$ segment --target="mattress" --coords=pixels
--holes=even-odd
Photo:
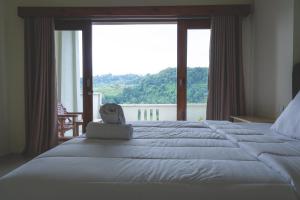
[[[300,194],[300,142],[276,134],[271,132],[268,124],[240,124],[221,121],[187,122],[132,122],[134,132],[132,140],[110,140],[88,139],[83,135],[66,142],[39,156],[0,179],[0,189],[1,199],[6,200],[27,199],[36,200],[40,199],[47,200],[85,199],[89,200],[100,199],[110,200],[123,199],[156,200],[169,199],[176,200],[183,199],[192,200],[197,199],[214,200],[218,199],[239,200],[264,200],[268,199],[277,200],[297,200]]]

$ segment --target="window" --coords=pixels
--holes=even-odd
[[[120,104],[123,108],[125,116],[128,121],[144,120],[148,121],[165,120],[176,120],[176,112],[177,108],[176,103],[177,55],[177,23],[170,24],[141,24],[93,25],[93,82],[94,100],[98,102],[98,106],[94,111],[94,118],[100,117],[97,111],[102,104],[107,103],[115,103]]]
[[[89,21],[65,21],[57,20],[55,23],[55,50],[57,79],[57,97],[58,105],[57,110],[58,116],[58,134],[60,140],[64,140],[74,136],[80,135],[81,133],[85,131],[86,124],[93,119],[91,114],[92,106],[91,84],[88,84],[90,79],[91,66],[89,62],[91,59],[91,48],[91,24]]]
[[[98,23],[93,24],[89,21],[74,21],[56,21],[57,53],[58,80],[58,99],[66,108],[70,112],[82,112],[82,128],[83,132],[87,122],[101,118],[98,112],[100,106],[104,103],[110,102],[122,104],[127,121],[144,120],[150,121],[167,120],[205,120],[207,91],[209,39],[210,40],[209,20],[182,20],[165,23]]]
[[[197,121],[202,120],[206,118],[206,107],[208,92],[208,78],[209,56],[210,29],[188,29],[187,34],[187,120]]]

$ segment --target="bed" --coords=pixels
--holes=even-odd
[[[140,122],[134,123],[134,139],[126,141],[89,139],[84,136],[75,138],[41,155],[0,179],[0,192],[2,200],[27,199],[61,200],[70,199],[140,199],[144,200],[163,199],[203,199],[258,200],[273,199],[296,200],[300,193],[299,167],[300,163],[300,141],[272,133],[269,128],[270,124],[239,124],[223,121],[185,122],[165,122],[156,123],[150,122]]]
[[[132,140],[111,140],[89,139],[83,135],[66,142],[46,152],[1,178],[0,179],[0,190],[1,200],[16,200],[20,199],[41,200],[72,200],[100,200],[134,199],[143,200],[164,200],[168,199],[177,200],[197,200],[201,199],[208,200],[268,200],[300,200],[300,140],[275,132],[270,128],[271,124],[245,123],[233,123],[225,121],[204,121],[200,122],[178,121],[162,121],[158,122],[132,122],[134,131]],[[294,89],[294,96],[300,90]]]

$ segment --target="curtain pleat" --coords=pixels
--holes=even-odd
[[[34,156],[44,152],[57,144],[57,114],[56,81],[54,39],[54,22],[52,18],[42,17],[29,17],[25,19],[25,116],[25,129],[26,139],[25,154],[29,156]]]
[[[208,85],[209,95],[208,93],[207,112],[207,119],[212,120],[229,120],[231,115],[241,115],[245,114],[245,104],[244,79],[242,61],[242,49],[241,26],[241,19],[237,16],[212,16],[210,51],[209,81]]]

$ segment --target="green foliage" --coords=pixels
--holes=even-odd
[[[134,74],[119,75],[105,74],[107,75],[103,75],[99,76],[99,75],[93,77],[93,84],[96,85],[100,86],[107,85],[132,85],[136,84],[136,81],[140,80],[141,76]]]
[[[168,68],[156,74],[148,74],[144,76],[134,75],[136,74],[120,75],[113,75],[109,74],[107,75],[95,76],[93,80],[94,91],[103,93],[103,103],[114,102],[114,103],[131,104],[176,104],[176,90],[177,86],[176,81],[177,73],[176,68]],[[198,68],[188,68],[187,73],[187,97],[188,103],[202,103],[206,102],[207,96],[208,68],[196,67]]]

